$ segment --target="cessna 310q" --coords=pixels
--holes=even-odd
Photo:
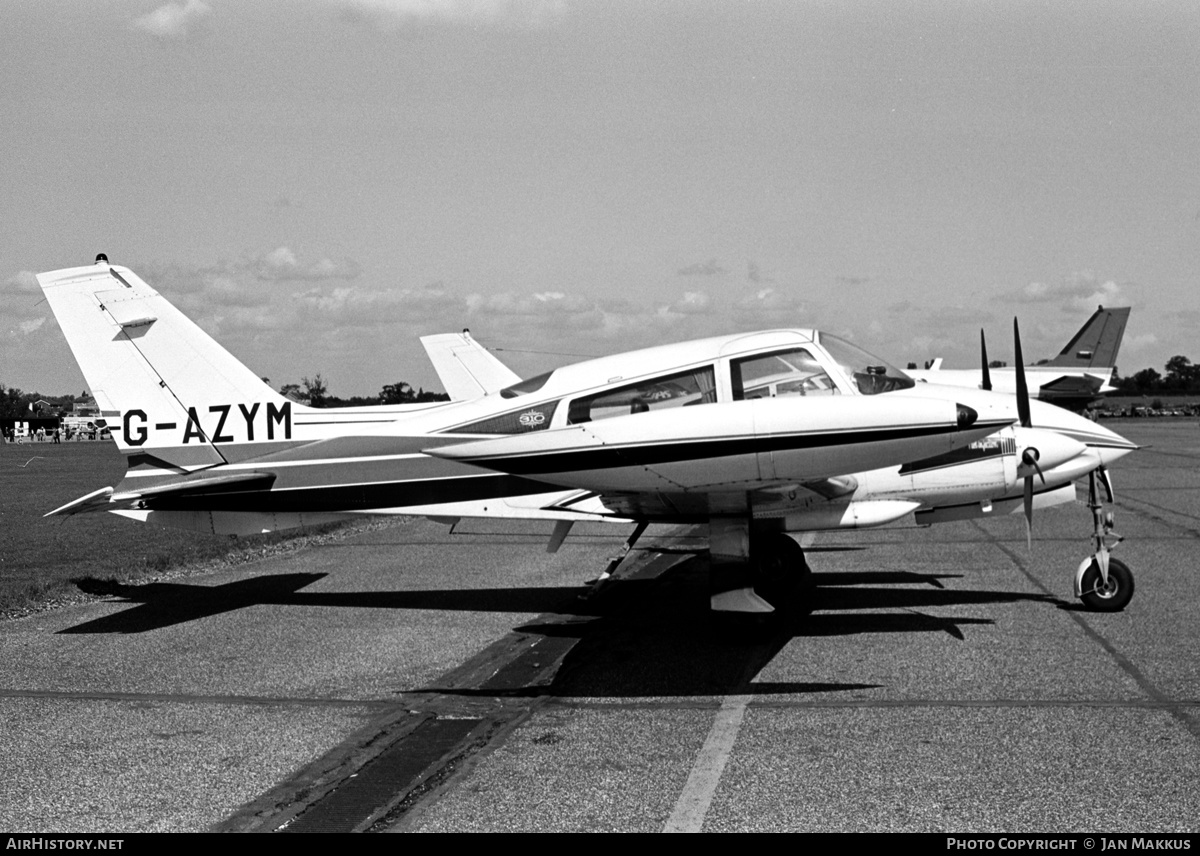
[[[143,521],[219,533],[247,534],[305,526],[356,514],[408,514],[444,518],[500,516],[557,520],[550,548],[556,549],[575,520],[607,520],[637,523],[622,556],[650,522],[707,522],[715,579],[731,580],[710,601],[718,612],[772,612],[775,606],[760,594],[783,576],[802,583],[809,570],[793,532],[881,525],[914,513],[921,524],[1024,508],[1028,522],[1035,507],[1073,501],[1075,479],[1088,475],[1097,550],[1075,572],[1075,593],[1094,609],[1123,609],[1134,589],[1128,568],[1108,556],[1115,539],[1099,498],[1109,464],[1136,446],[1075,414],[1017,395],[915,383],[903,373],[845,341],[813,330],[776,330],[686,342],[590,360],[522,381],[466,336],[435,337],[426,344],[455,402],[317,410],[281,397],[133,273],[99,256],[95,264],[37,276],[129,468],[122,482],[69,503],[49,514],[105,510]]]

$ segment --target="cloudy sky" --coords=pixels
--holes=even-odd
[[[1134,307],[1119,365],[1130,373],[1182,353],[1200,363],[1200,10],[1195,2],[763,2],[508,0],[8,0],[0,8],[0,189],[0,383],[48,393],[78,392],[86,386],[33,279],[34,272],[89,263],[98,251],[132,268],[275,386],[321,372],[336,395],[369,394],[396,381],[439,387],[415,337],[467,327],[524,376],[573,359],[702,335],[779,326],[813,326],[845,335],[899,364],[943,355],[948,366],[975,366],[979,327],[988,327],[990,355],[1006,359],[1011,316],[1018,313],[1030,357],[1055,354],[1098,303]]]

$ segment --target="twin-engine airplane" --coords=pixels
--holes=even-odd
[[[1075,574],[1075,593],[1094,609],[1121,609],[1132,595],[1133,579],[1123,564],[1109,559],[1111,515],[1101,515],[1097,484],[1109,486],[1104,468],[1136,446],[1080,416],[1018,395],[915,383],[903,373],[844,340],[813,330],[774,330],[673,344],[586,361],[522,381],[465,335],[434,337],[426,345],[457,402],[317,410],[281,397],[132,272],[99,256],[96,264],[37,276],[128,467],[124,480],[49,512],[56,515],[101,510],[164,525],[238,535],[300,527],[359,514],[412,514],[444,519],[497,516],[557,520],[550,548],[556,549],[575,520],[637,523],[623,556],[650,522],[708,523],[714,572],[714,611],[771,613],[780,580],[801,583],[809,571],[794,532],[882,525],[915,513],[919,524],[993,514],[1072,501],[1075,479],[1088,474],[1097,550]]]
[[[1112,384],[1117,356],[1131,308],[1107,308],[1100,306],[1057,356],[1033,366],[1019,367],[1032,383],[1031,395],[1041,400],[1074,410],[1081,410],[1099,397],[1116,389]],[[1017,367],[989,368],[985,352],[981,371],[971,370],[941,369],[941,359],[934,360],[930,368],[905,372],[914,379],[943,385],[991,388],[998,392],[1017,393]],[[985,379],[989,374],[992,387],[988,387]]]

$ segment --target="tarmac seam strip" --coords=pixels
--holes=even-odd
[[[1200,707],[1200,699],[1177,700],[1113,699],[1070,700],[1066,699],[910,699],[796,700],[759,697],[750,694],[754,708],[844,709],[899,708],[962,709],[1034,709],[1073,708],[1162,710],[1176,708]],[[724,703],[708,697],[689,701],[610,702],[591,700],[550,699],[546,702],[548,706],[599,710],[685,710],[720,709]]]
[[[494,750],[531,711],[553,699],[546,692],[563,660],[579,640],[572,638],[552,638],[515,629],[433,683],[435,687],[400,693],[389,701],[375,703],[392,711],[399,719],[370,725],[308,765],[301,774],[282,783],[245,806],[214,829],[221,831],[262,831],[316,829],[327,831],[401,831],[420,811],[422,802],[453,784],[461,770],[469,768],[475,757]],[[652,565],[657,576],[679,562],[684,555],[661,555],[647,551],[621,568],[620,576],[644,574]],[[429,752],[421,744],[423,729],[446,729],[448,739]],[[572,624],[578,621],[551,613],[539,617],[532,624]]]
[[[166,703],[319,707],[391,709],[397,706],[395,700],[361,700],[282,697],[236,696],[188,694],[136,693],[0,689],[0,698],[25,698],[71,699],[83,701],[152,702]]]

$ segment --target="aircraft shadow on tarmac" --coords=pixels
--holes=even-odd
[[[575,587],[461,589],[339,593],[305,592],[299,591],[328,575],[319,573],[297,573],[260,576],[218,586],[209,586],[180,583],[156,583],[132,585],[91,578],[76,580],[76,586],[89,594],[119,598],[135,607],[58,631],[65,634],[94,633],[142,633],[258,605],[281,605],[408,610],[439,610],[532,613],[558,612],[576,600],[581,590]]]
[[[989,617],[929,615],[923,609],[1033,601],[1056,604],[1054,598],[1017,592],[945,589],[940,581],[963,575],[880,571],[813,574],[812,611],[788,610],[767,622],[726,624],[713,618],[708,608],[707,556],[687,557],[653,580],[615,580],[595,598],[581,599],[581,587],[509,588],[337,593],[301,592],[326,574],[263,575],[219,586],[166,583],[129,585],[93,579],[77,580],[80,589],[137,604],[133,608],[65,629],[61,633],[141,633],[257,605],[531,613],[541,618],[514,629],[562,661],[551,679],[529,683],[530,671],[518,670],[509,682],[501,675],[478,687],[460,686],[409,688],[404,691],[486,696],[661,697],[708,695],[812,694],[868,689],[877,685],[839,682],[754,682],[754,677],[793,639],[873,633],[942,633],[963,641],[963,628],[994,623]]]
[[[419,691],[473,696],[638,697],[675,697],[705,695],[786,695],[849,692],[874,688],[878,684],[815,681],[767,682],[753,680],[789,642],[805,637],[848,636],[865,633],[941,633],[964,641],[963,627],[994,624],[992,618],[922,614],[921,608],[1006,603],[1021,601],[1052,602],[1051,598],[1012,592],[946,590],[939,581],[948,575],[890,572],[815,574],[814,613],[795,611],[761,624],[726,624],[714,620],[708,609],[707,559],[700,557],[680,563],[653,583],[617,583],[599,599],[607,604],[592,619],[561,614],[516,630],[566,644],[550,645],[566,652],[550,683],[525,685],[526,672],[516,671],[517,683],[507,687],[501,674],[479,687],[425,687]],[[918,589],[846,586],[876,585],[921,585]],[[887,613],[848,612],[863,609],[896,609]]]

